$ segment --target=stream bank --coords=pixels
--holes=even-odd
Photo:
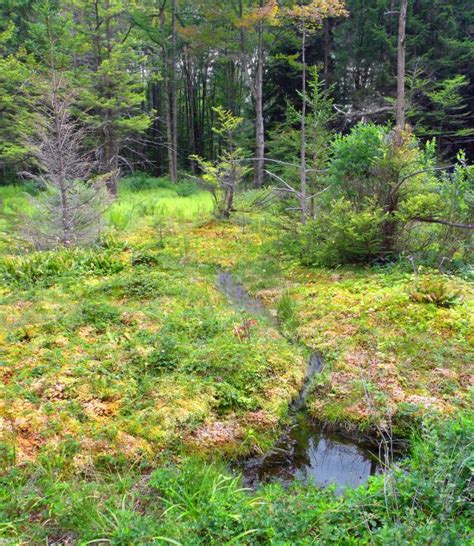
[[[320,423],[315,422],[308,414],[305,407],[307,398],[310,392],[313,377],[324,369],[324,362],[322,356],[313,352],[308,358],[304,382],[299,394],[290,404],[290,424],[286,427],[273,448],[261,456],[247,459],[237,466],[243,475],[245,486],[255,487],[262,483],[277,480],[286,486],[295,480],[313,483],[318,486],[323,487],[334,484],[339,492],[348,487],[356,487],[366,482],[371,475],[382,472],[379,450],[375,444],[364,440],[346,436],[336,431],[329,431]],[[231,272],[220,271],[217,278],[218,287],[236,307],[254,315],[264,316],[278,328],[278,322],[268,311],[261,302],[251,296],[242,284],[235,280]]]

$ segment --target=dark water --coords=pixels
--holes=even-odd
[[[381,467],[378,461],[378,450],[371,445],[349,439],[341,434],[326,431],[312,420],[304,410],[307,397],[311,388],[311,379],[323,370],[324,363],[320,355],[314,353],[309,356],[305,380],[299,395],[292,403],[290,409],[293,416],[293,421],[272,449],[261,457],[249,459],[238,466],[243,475],[247,486],[254,487],[260,483],[277,480],[288,486],[294,480],[312,482],[320,488],[334,483],[339,492],[347,487],[356,487],[366,482],[370,476],[381,471]],[[229,272],[220,272],[217,281],[218,286],[235,306],[252,314],[265,316],[277,324],[276,320],[270,316],[263,304],[251,296],[241,284],[237,282]]]
[[[295,416],[295,422],[282,436],[272,450],[260,457],[245,461],[240,468],[247,486],[254,487],[261,483],[277,480],[288,486],[295,480],[300,480],[306,483],[311,482],[318,486],[324,487],[334,483],[339,492],[348,487],[356,487],[366,482],[370,476],[381,471],[381,467],[378,461],[378,450],[371,445],[345,438],[340,434],[323,431],[321,426],[311,421],[303,412]]]

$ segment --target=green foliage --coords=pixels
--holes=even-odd
[[[156,341],[157,347],[149,356],[147,360],[147,368],[154,373],[162,371],[170,371],[176,368],[179,362],[180,358],[179,344],[177,338],[172,334],[166,331],[161,332]]]
[[[211,466],[203,467],[202,462],[190,460],[177,468],[164,469],[157,471],[151,476],[151,485],[160,491],[162,501],[171,517],[175,522],[181,520],[192,524],[194,537],[198,544],[208,544],[219,543],[236,544],[255,533],[256,529],[249,528],[247,523],[243,519],[259,503],[259,499],[249,496],[241,486],[239,479],[228,475],[223,468]],[[188,527],[185,522],[184,528]]]
[[[458,75],[433,83],[428,79],[424,79],[419,71],[415,71],[408,79],[409,92],[412,96],[412,107],[407,114],[410,121],[414,124],[417,135],[428,137],[465,137],[472,135],[473,131],[469,126],[469,111],[467,102],[463,93],[469,84],[468,78],[464,75]]]
[[[332,158],[329,169],[329,182],[331,186],[331,195],[344,197],[354,203],[358,207],[362,206],[365,198],[371,198],[380,193],[382,185],[387,184],[387,180],[381,180],[374,174],[374,169],[378,163],[382,161],[388,145],[389,128],[369,123],[365,124],[360,123],[354,127],[348,135],[340,135],[335,138],[332,148]]]
[[[74,318],[76,326],[93,326],[97,331],[102,332],[106,331],[109,326],[116,324],[120,322],[120,310],[104,302],[97,303],[93,302],[85,302],[79,309]]]
[[[414,438],[411,455],[387,475],[374,477],[368,486],[336,496],[333,491],[296,483],[288,490],[275,483],[251,492],[243,488],[239,479],[220,464],[207,464],[198,458],[186,458],[177,465],[162,466],[145,477],[133,472],[102,474],[95,472],[89,480],[67,471],[67,450],[53,463],[45,460],[30,477],[30,467],[17,468],[0,479],[0,501],[4,522],[1,531],[6,539],[38,543],[54,536],[72,536],[81,541],[107,541],[113,544],[139,544],[155,542],[180,545],[289,543],[299,545],[311,543],[332,544],[388,544],[404,542],[420,546],[428,543],[469,545],[472,534],[470,507],[470,483],[474,434],[472,417],[462,415],[446,422],[426,422],[419,436]],[[21,516],[34,511],[35,516],[26,523]]]
[[[277,304],[277,316],[280,323],[286,328],[290,331],[294,331],[298,325],[298,321],[296,311],[296,303],[292,298],[290,293],[287,291],[282,295]]]
[[[409,295],[412,301],[419,303],[431,303],[440,307],[450,307],[454,305],[459,301],[460,295],[459,290],[453,288],[447,280],[439,276],[428,276],[424,275],[421,279],[417,279],[414,288]]]
[[[204,160],[202,157],[195,155],[191,157],[201,167],[204,186],[212,195],[216,205],[218,216],[222,219],[228,219],[234,210],[234,196],[243,180],[250,170],[243,162],[244,158],[244,153],[243,149],[235,147],[235,133],[243,119],[220,107],[214,109],[217,115],[217,121],[212,130],[220,136],[226,148],[220,155],[216,162]]]
[[[318,265],[333,266],[348,263],[366,263],[376,259],[382,250],[382,238],[381,227],[386,219],[383,210],[373,202],[367,201],[363,209],[358,211],[348,200],[342,198],[331,203],[328,209],[323,210],[317,215],[316,219],[310,222],[303,228],[299,251],[302,263],[309,265]]]
[[[5,256],[0,258],[0,276],[7,285],[18,286],[26,288],[36,285],[51,286],[61,278],[66,277],[80,277],[88,275],[104,275],[116,273],[124,269],[125,265],[116,255],[113,250],[98,251],[97,249],[69,249],[58,251],[38,252],[17,256]]]
[[[139,250],[134,253],[132,257],[132,265],[135,267],[141,266],[150,267],[158,264],[160,259],[159,255],[149,250]]]

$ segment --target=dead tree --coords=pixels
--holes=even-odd
[[[38,108],[36,115],[36,130],[34,136],[27,139],[37,166],[35,172],[22,173],[26,176],[37,181],[43,191],[31,198],[33,213],[23,221],[20,230],[25,239],[39,249],[55,248],[61,246],[70,246],[89,243],[97,239],[102,227],[104,211],[109,202],[106,186],[109,174],[94,178],[93,174],[96,164],[93,154],[85,149],[84,142],[86,135],[85,131],[72,116],[71,109],[74,98],[73,94],[66,91],[63,78],[59,75],[53,74],[51,87]]]
[[[405,75],[406,39],[406,32],[407,14],[408,0],[400,0],[400,6],[397,55],[397,90],[396,113],[396,131],[399,142],[401,139],[401,134],[405,127],[405,113],[406,109],[405,88]]]

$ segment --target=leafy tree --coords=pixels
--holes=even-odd
[[[133,29],[130,13],[135,3],[127,0],[98,0],[93,3],[82,0],[71,0],[66,5],[74,17],[75,27],[79,42],[77,54],[79,58],[75,60],[73,76],[79,85],[81,116],[86,123],[94,129],[99,160],[99,168],[102,173],[116,173],[107,179],[109,189],[113,195],[117,190],[116,184],[121,164],[125,161],[124,149],[133,149],[134,138],[141,133],[150,125],[150,115],[142,111],[144,83],[140,71],[140,51]]]
[[[37,90],[38,80],[35,73],[36,65],[33,58],[22,48],[14,52],[9,52],[11,42],[14,40],[15,28],[11,25],[0,34],[0,161],[6,168],[11,167],[21,168],[28,155],[28,147],[21,140],[21,135],[29,132],[32,124],[31,107]]]
[[[242,149],[235,146],[235,133],[242,122],[242,118],[235,116],[230,112],[218,106],[215,110],[218,121],[213,130],[222,140],[225,149],[220,155],[216,162],[207,161],[198,156],[193,157],[198,163],[203,172],[203,178],[206,189],[211,192],[215,200],[218,211],[218,216],[223,219],[228,219],[234,210],[234,200],[235,194],[240,184],[250,169],[241,163],[245,154]]]

